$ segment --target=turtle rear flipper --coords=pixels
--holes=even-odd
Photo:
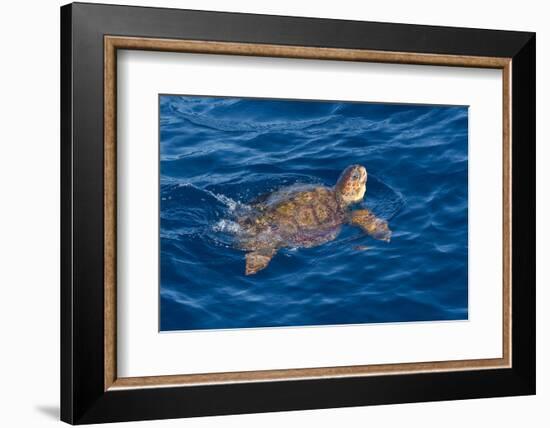
[[[387,221],[376,217],[373,213],[366,209],[362,210],[356,210],[351,212],[349,222],[352,225],[358,226],[370,236],[375,239],[381,240],[389,242],[392,234],[391,230],[389,229]]]
[[[276,249],[263,249],[247,253],[245,257],[246,261],[246,266],[245,275],[252,275],[265,268],[266,268],[273,257],[276,253]]]

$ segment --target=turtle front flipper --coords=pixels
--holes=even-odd
[[[245,275],[251,275],[255,274],[259,271],[267,267],[269,263],[276,253],[276,249],[263,249],[247,253],[245,257],[246,259],[246,266]]]
[[[358,226],[368,234],[372,238],[389,242],[392,234],[391,230],[389,229],[387,221],[376,217],[373,213],[366,209],[362,210],[356,210],[351,212],[349,222],[352,225]]]

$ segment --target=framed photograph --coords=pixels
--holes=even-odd
[[[532,33],[76,3],[61,7],[61,190],[62,194],[61,371],[61,419],[75,424],[535,394],[535,37]]]

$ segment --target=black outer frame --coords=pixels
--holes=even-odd
[[[533,33],[336,20],[75,3],[61,7],[61,420],[76,424],[307,409],[535,394],[535,37]],[[488,56],[512,58],[512,243],[512,368],[343,378],[104,391],[103,192],[103,35],[111,35],[361,49],[439,54]]]

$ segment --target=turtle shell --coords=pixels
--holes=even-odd
[[[281,190],[270,195],[261,202],[253,206],[253,214],[239,221],[245,236],[243,248],[251,250],[256,250],[262,248],[272,248],[288,246],[293,247],[312,247],[334,239],[338,234],[345,217],[345,213],[339,205],[333,190],[322,186],[303,188],[289,188]]]

